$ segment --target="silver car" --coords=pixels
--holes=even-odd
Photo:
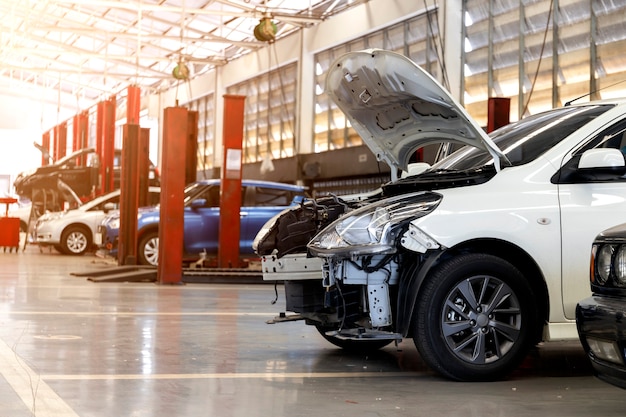
[[[99,225],[109,210],[119,209],[120,195],[120,189],[94,199],[75,209],[57,212],[49,212],[38,218],[36,225],[36,243],[42,246],[52,246],[61,253],[71,255],[82,255],[94,246],[93,238]],[[158,204],[160,192],[160,187],[149,187],[149,204]]]

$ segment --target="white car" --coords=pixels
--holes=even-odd
[[[330,68],[325,89],[377,157],[399,170],[405,170],[415,151],[427,143],[446,141],[467,145],[420,174],[390,181],[379,194],[364,201],[344,201],[330,198],[298,208],[272,220],[257,237],[255,247],[263,259],[264,279],[285,281],[287,310],[311,323],[331,342],[346,349],[374,349],[404,338],[413,338],[423,360],[439,373],[452,379],[468,381],[502,379],[523,360],[531,347],[542,340],[578,339],[574,312],[577,302],[589,295],[589,252],[596,234],[626,220],[626,165],[622,151],[626,145],[626,100],[576,103],[525,118],[488,135],[433,78],[405,57],[388,51],[368,50],[343,55]]]
[[[37,244],[41,246],[52,246],[63,254],[74,255],[82,255],[94,246],[94,237],[98,227],[108,211],[119,208],[120,189],[94,199],[77,208],[60,212],[49,212],[39,217],[36,223],[35,235]],[[160,187],[149,187],[149,202],[156,205],[159,201]]]

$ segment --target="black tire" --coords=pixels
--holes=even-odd
[[[350,340],[342,339],[335,336],[327,335],[326,332],[334,330],[338,328],[320,325],[316,325],[315,327],[322,336],[330,343],[352,353],[369,352],[381,349],[391,343],[393,340],[381,339],[372,339]]]
[[[159,240],[158,231],[149,231],[144,234],[140,239],[138,243],[138,248],[137,253],[138,259],[138,263],[142,265],[150,265],[155,266],[158,264],[159,248]]]
[[[79,256],[84,254],[91,248],[92,244],[91,234],[88,229],[83,226],[73,225],[65,229],[62,234],[59,247],[62,254],[73,255]]]
[[[419,293],[413,319],[413,332],[414,342],[424,361],[433,369],[448,378],[460,381],[489,381],[502,379],[518,366],[527,354],[532,345],[535,327],[538,323],[533,291],[520,271],[507,261],[495,256],[484,254],[463,254],[446,261],[430,274]]]

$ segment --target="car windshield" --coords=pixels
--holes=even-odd
[[[219,187],[215,187],[219,183],[213,184],[208,184],[197,182],[188,184],[184,191],[184,204],[187,205],[192,201],[198,198],[205,198],[205,194],[209,188],[214,189],[213,193],[218,192],[218,200],[219,198]]]
[[[523,165],[535,159],[590,121],[612,108],[613,105],[603,104],[560,108],[531,116],[514,123],[505,126],[491,133],[490,136],[496,145],[500,148],[510,161],[513,166]],[[488,152],[471,146],[465,146],[433,166],[429,171],[446,170],[469,170],[481,167],[493,163],[493,159]]]

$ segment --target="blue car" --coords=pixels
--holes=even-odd
[[[577,326],[581,342],[590,360],[596,375],[601,379],[613,385],[626,389],[626,228],[626,223],[604,231],[597,236],[592,247],[590,273],[592,296],[581,301],[577,304],[576,313]]]
[[[210,255],[217,254],[219,241],[220,179],[212,179],[191,183],[184,190],[184,260],[199,259],[202,253]],[[240,255],[253,255],[252,243],[258,232],[267,221],[289,206],[302,202],[305,196],[305,188],[301,186],[257,180],[242,180],[242,206],[240,212]],[[137,260],[140,265],[158,265],[159,243],[158,233],[160,214],[159,207],[139,208],[137,241],[138,239]],[[101,253],[103,249],[108,255],[116,256],[120,221],[119,211],[108,215],[102,222],[99,228]]]

